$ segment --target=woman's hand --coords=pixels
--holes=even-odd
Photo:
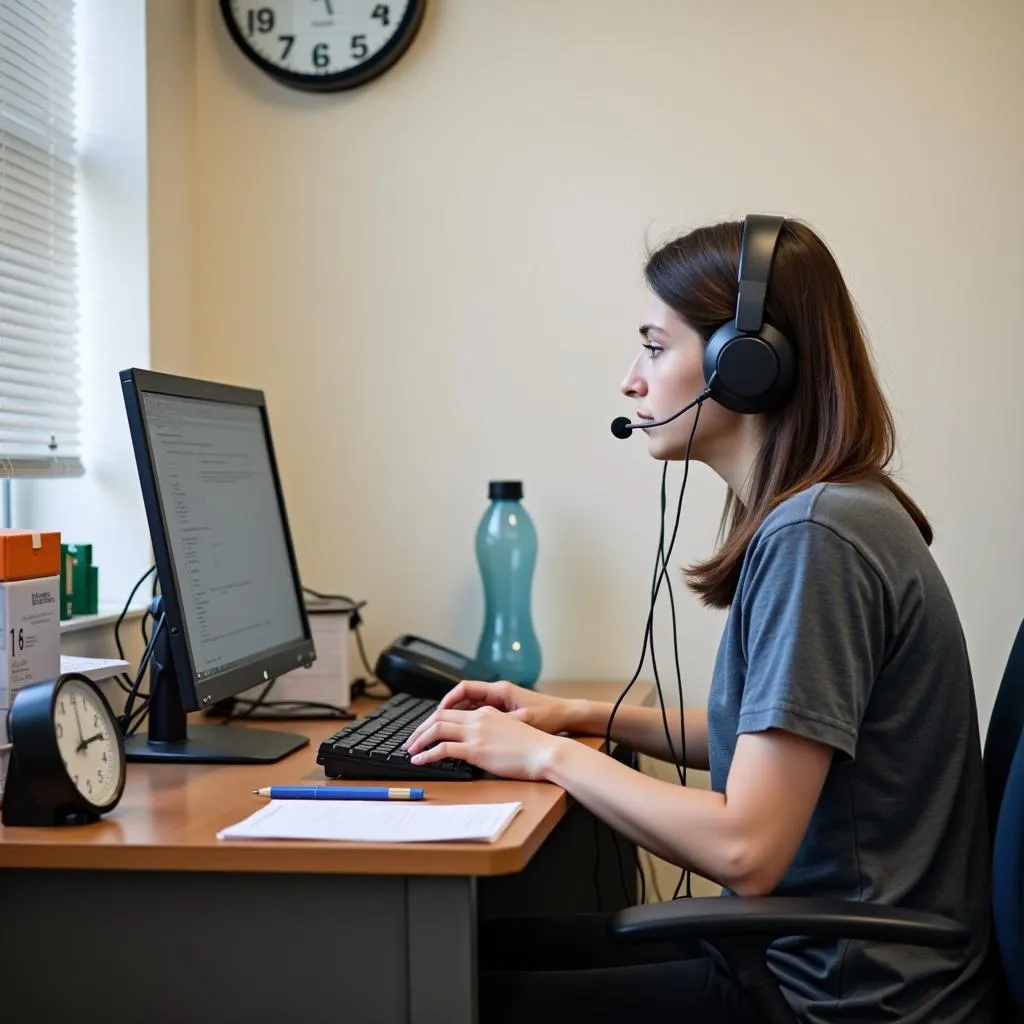
[[[496,682],[462,681],[446,694],[439,703],[438,711],[422,723],[411,735],[406,745],[410,749],[413,742],[436,721],[438,713],[449,710],[466,711],[489,707],[505,713],[544,732],[552,734],[571,730],[581,714],[579,701],[544,695],[520,687],[506,681]]]
[[[455,758],[467,761],[490,773],[507,778],[535,781],[543,781],[559,747],[570,741],[543,732],[527,724],[512,713],[503,714],[493,706],[484,706],[471,710],[445,709],[435,713],[406,744],[415,764],[426,764],[445,758]]]

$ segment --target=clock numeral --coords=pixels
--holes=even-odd
[[[104,775],[102,769],[98,769],[98,781],[101,785],[104,780]]]
[[[330,62],[328,47],[328,43],[318,43],[313,47],[312,54],[312,59],[313,65],[317,68],[324,68],[328,66]]]
[[[86,783],[86,787],[89,794],[93,793],[92,792],[92,780],[87,778]]]
[[[247,16],[247,25],[248,33],[251,37],[257,30],[262,34],[269,33],[273,29],[275,22],[274,10],[265,7],[257,9],[249,9]]]
[[[106,752],[104,751],[102,754],[102,760],[105,764],[108,761],[108,757]]]
[[[278,35],[278,41],[284,43],[284,49],[281,55],[280,59],[285,60],[294,44],[296,36],[292,35]]]
[[[100,727],[100,720],[98,714],[94,714],[94,727]]]
[[[65,707],[63,699],[59,703],[58,708],[59,706],[59,711],[62,716],[66,713],[65,711]]]
[[[382,26],[386,27],[390,25],[390,12],[389,5],[385,4],[376,4],[370,17],[377,19],[381,22]]]
[[[56,725],[56,736],[59,741],[63,735],[63,728],[62,723],[57,722]]]
[[[358,59],[365,58],[369,52],[369,48],[366,41],[366,36],[362,34],[358,34],[351,37],[351,48],[352,56]]]

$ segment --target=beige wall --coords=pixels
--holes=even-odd
[[[150,365],[169,373],[194,375],[197,328],[195,313],[195,281],[199,270],[196,243],[196,182],[199,171],[196,161],[196,11],[192,0],[147,0],[146,21],[148,86],[147,93],[149,195]]]
[[[153,364],[265,388],[303,573],[310,584],[368,597],[367,640],[372,652],[406,629],[472,650],[482,609],[471,541],[490,477],[520,477],[542,541],[534,603],[548,676],[628,677],[639,650],[654,545],[659,467],[608,433],[608,420],[630,408],[616,390],[635,348],[644,239],[755,208],[801,216],[821,230],[837,254],[868,325],[903,434],[902,476],[937,526],[936,553],[958,601],[970,643],[984,719],[1024,601],[1020,509],[1024,502],[1024,442],[1016,390],[1024,367],[1016,313],[1024,262],[1024,201],[1021,196],[1024,7],[1012,0],[940,5],[927,0],[721,4],[672,0],[433,0],[414,48],[382,79],[349,95],[307,96],[274,85],[233,49],[213,0],[188,5],[150,0],[171,28],[150,35],[152,69],[151,134]],[[677,593],[687,702],[703,702],[722,620]],[[700,557],[712,546],[722,491],[708,471],[692,476],[676,563]],[[664,627],[662,666],[671,660]]]

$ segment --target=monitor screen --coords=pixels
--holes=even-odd
[[[205,708],[314,661],[315,655],[274,454],[265,400],[262,391],[134,369],[121,372],[121,381],[160,584],[164,622],[163,639],[171,649],[166,674],[180,692],[183,711]]]
[[[197,683],[304,639],[304,629],[260,408],[143,392],[142,408],[150,439],[153,473],[176,575],[190,662]]]

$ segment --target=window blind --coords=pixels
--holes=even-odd
[[[77,346],[78,300],[76,265],[76,193],[74,0],[0,0],[0,476],[80,475],[79,375]]]

